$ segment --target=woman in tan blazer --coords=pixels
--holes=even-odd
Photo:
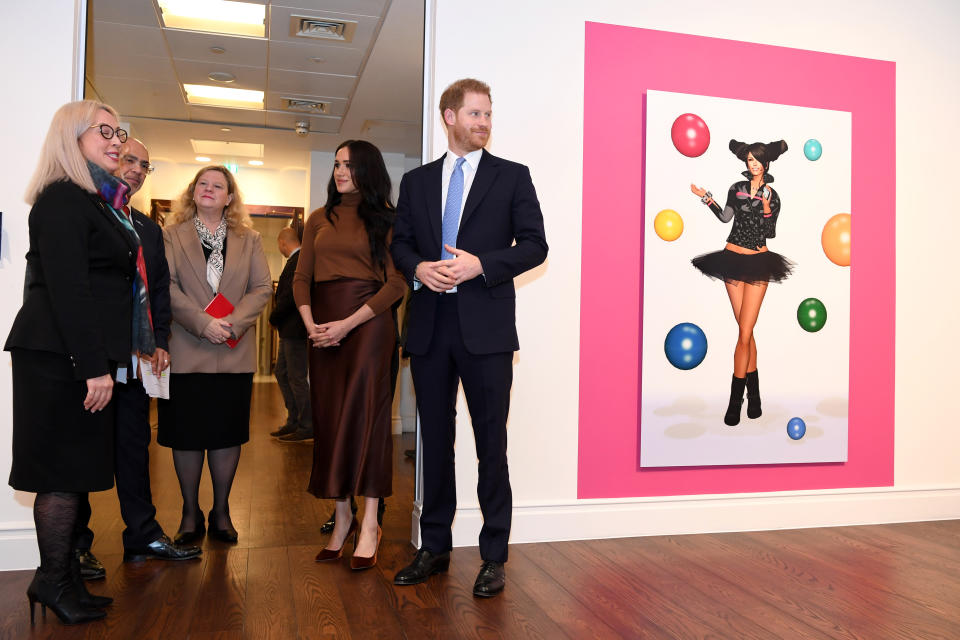
[[[224,166],[209,166],[200,170],[179,200],[164,229],[165,250],[170,269],[170,292],[173,321],[170,341],[171,369],[170,399],[158,402],[158,443],[171,448],[183,498],[182,518],[176,541],[179,545],[200,539],[207,529],[197,500],[205,452],[213,486],[214,500],[208,519],[210,536],[230,543],[238,540],[230,517],[228,499],[243,443],[249,440],[249,416],[253,374],[256,369],[256,319],[272,294],[272,281],[259,234],[253,230],[233,176]],[[205,310],[214,298],[234,309],[225,315]]]

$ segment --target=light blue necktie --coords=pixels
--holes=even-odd
[[[442,243],[455,247],[459,228],[461,204],[464,184],[462,165],[466,159],[462,158],[457,158],[449,183],[442,221]],[[441,260],[454,258],[452,254],[445,249],[441,247]]]

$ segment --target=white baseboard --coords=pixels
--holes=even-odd
[[[39,555],[35,528],[32,522],[8,522],[0,525],[0,571],[35,569],[39,564]]]
[[[786,529],[952,519],[960,519],[960,487],[926,487],[907,489],[881,488],[843,490],[811,493],[792,492],[731,497],[723,496],[708,496],[604,500],[588,500],[564,503],[514,505],[510,543],[520,543],[647,536]],[[482,517],[478,507],[458,508],[453,527],[453,546],[477,546]]]

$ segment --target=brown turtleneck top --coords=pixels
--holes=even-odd
[[[305,223],[301,252],[293,282],[293,291],[297,306],[310,305],[310,289],[314,282],[332,281],[343,278],[352,278],[384,282],[383,287],[365,303],[378,315],[385,311],[405,293],[407,286],[402,274],[396,269],[388,250],[386,257],[386,281],[383,271],[374,265],[370,253],[368,235],[357,211],[361,198],[360,193],[343,194],[341,202],[334,209],[334,225],[328,221],[323,208],[319,208],[310,214]],[[392,232],[387,238],[388,248],[392,237]]]

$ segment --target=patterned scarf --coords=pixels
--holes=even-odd
[[[120,179],[107,172],[102,168],[88,161],[88,169],[100,196],[137,246],[136,274],[133,287],[132,340],[132,352],[152,355],[156,349],[145,264],[141,242],[130,218],[122,212],[126,205],[130,189],[128,185]]]
[[[226,218],[222,216],[215,232],[211,233],[196,214],[193,221],[202,245],[211,251],[207,264],[206,275],[207,281],[215,295],[218,291],[223,271],[223,246],[227,231]]]

